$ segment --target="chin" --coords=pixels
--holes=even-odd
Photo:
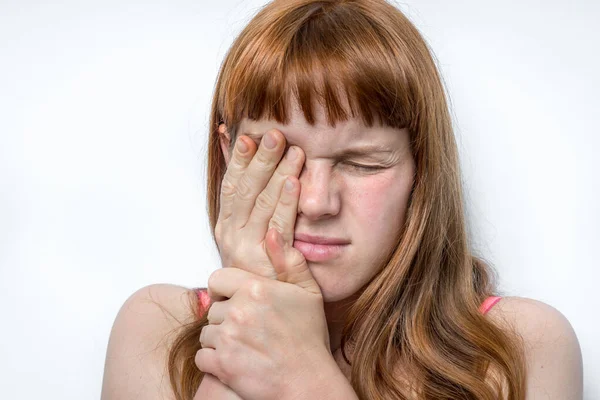
[[[321,290],[323,297],[325,303],[337,302],[348,298],[355,294],[359,287],[354,285],[352,282],[346,282],[342,281],[335,276],[328,275],[326,276],[319,276],[318,272],[313,272],[313,275]]]
[[[351,296],[353,294],[348,294],[337,292],[331,292],[324,290],[322,290],[324,303],[332,303],[341,301]]]

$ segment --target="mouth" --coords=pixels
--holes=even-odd
[[[339,238],[305,235],[307,234],[296,234],[293,246],[303,254],[307,261],[317,262],[330,260],[341,256],[343,252],[351,242],[345,239]]]

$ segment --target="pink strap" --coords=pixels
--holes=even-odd
[[[197,294],[198,299],[200,308],[200,313],[203,314],[205,309],[206,310],[209,308],[211,303],[211,300],[205,288],[197,288],[193,290],[195,290]],[[486,314],[502,297],[498,296],[490,296],[482,303],[479,310],[482,314]]]
[[[486,314],[502,297],[496,296],[490,296],[482,303],[480,307],[480,311],[482,314]]]
[[[199,311],[201,315],[202,314],[210,307],[211,301],[210,297],[207,292],[207,289],[203,288],[196,288],[198,289],[193,289],[196,291],[199,303],[200,309]]]

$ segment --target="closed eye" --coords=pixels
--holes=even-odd
[[[371,166],[345,162],[345,164],[353,168],[358,170],[370,172],[385,169],[385,167],[379,166]]]
[[[372,173],[376,171],[385,169],[388,167],[380,166],[372,166],[353,163],[347,162],[343,163],[347,165],[353,169],[363,172],[368,173]],[[258,148],[260,145],[261,139],[262,137],[258,138],[255,138],[254,140]],[[285,155],[289,149],[290,145],[287,143],[283,153],[285,157]],[[303,166],[304,170],[305,166]]]

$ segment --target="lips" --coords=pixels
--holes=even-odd
[[[295,234],[294,238],[297,240],[308,243],[316,244],[329,245],[343,245],[348,244],[351,242],[345,239],[332,237],[320,236],[305,234],[299,233],[301,234]]]
[[[303,254],[307,261],[317,262],[330,260],[341,256],[343,252],[347,247],[350,241],[340,238],[317,236],[302,234],[296,234],[293,246]]]

